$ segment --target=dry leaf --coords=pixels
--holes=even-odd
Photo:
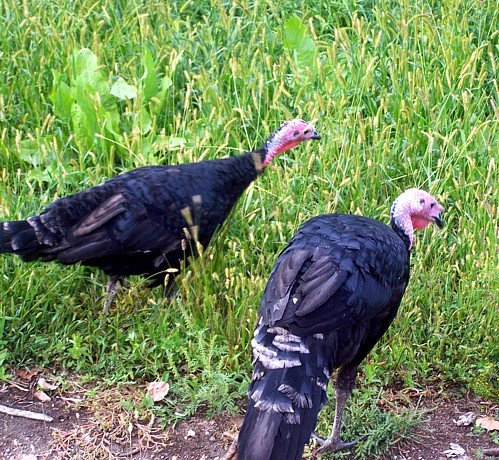
[[[42,390],[53,390],[57,389],[58,385],[49,383],[42,377],[40,378],[39,378],[37,382],[37,386]]]
[[[483,428],[488,431],[498,430],[499,432],[499,421],[495,420],[491,417],[485,416],[487,417],[481,417],[476,419],[476,425]]]
[[[156,402],[163,400],[166,395],[168,394],[169,390],[169,383],[162,381],[157,381],[151,382],[147,385],[147,392],[150,397]]]
[[[443,451],[447,458],[462,458],[462,457],[465,453],[465,451],[459,444],[455,443],[450,443],[449,445],[450,449]]]
[[[46,402],[51,401],[51,398],[47,394],[40,390],[34,393],[33,396],[42,402]]]
[[[468,412],[466,413],[461,415],[457,420],[453,420],[454,423],[458,426],[468,426],[475,421],[477,415],[473,412]]]
[[[40,371],[36,369],[35,369],[31,371],[29,371],[17,370],[17,376],[22,379],[26,381],[31,381],[32,378],[37,375]]]

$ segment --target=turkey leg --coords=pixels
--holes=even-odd
[[[313,437],[321,446],[314,451],[313,455],[316,456],[327,451],[335,452],[351,448],[366,436],[361,436],[356,440],[349,442],[345,442],[341,440],[341,430],[343,411],[346,404],[349,398],[355,383],[357,372],[357,367],[342,367],[339,371],[336,383],[335,395],[336,401],[335,410],[335,414],[331,436],[324,440],[315,435]]]

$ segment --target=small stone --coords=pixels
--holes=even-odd
[[[193,429],[189,429],[187,432],[187,437],[195,437],[196,435],[195,431]]]

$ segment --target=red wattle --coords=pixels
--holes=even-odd
[[[427,227],[430,223],[430,222],[428,219],[415,216],[412,216],[411,218],[414,229],[423,229]]]
[[[291,141],[278,148],[276,152],[277,153],[279,154],[291,149],[300,144],[301,141],[299,140],[295,140],[297,141]]]

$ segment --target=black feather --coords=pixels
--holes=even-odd
[[[330,374],[338,368],[350,377],[347,383],[353,385],[357,366],[385,332],[395,316],[409,278],[409,249],[405,241],[389,226],[364,217],[348,215],[331,214],[315,217],[303,225],[278,258],[265,289],[260,309],[261,318],[252,343],[255,367],[249,391],[249,403],[238,441],[238,458],[255,460],[300,459],[314,429],[319,411],[326,401],[326,388]]]
[[[101,268],[109,276],[146,275],[160,283],[165,276],[163,272],[169,268],[180,268],[181,261],[194,254],[196,245],[194,238],[205,248],[216,230],[222,225],[238,198],[261,171],[255,168],[254,154],[264,158],[266,150],[260,149],[254,152],[235,157],[174,166],[150,166],[137,169],[115,177],[100,185],[79,193],[59,199],[51,204],[40,214],[26,220],[0,223],[0,252],[17,254],[25,261],[37,260],[56,261],[65,264],[80,263]]]
[[[181,262],[198,255],[199,246],[206,247],[216,231],[224,222],[239,197],[275,155],[297,145],[295,141],[276,144],[272,142],[278,132],[284,129],[282,141],[289,137],[288,131],[297,129],[302,133],[299,142],[320,138],[317,132],[302,120],[289,120],[276,130],[259,149],[236,157],[170,166],[148,166],[125,173],[80,193],[57,200],[47,207],[41,214],[22,221],[0,223],[0,252],[14,252],[26,260],[54,260],[66,264],[80,263],[100,268],[114,280],[129,275],[145,275],[158,284],[164,281],[166,269],[180,268]],[[174,274],[168,273],[170,281]]]

